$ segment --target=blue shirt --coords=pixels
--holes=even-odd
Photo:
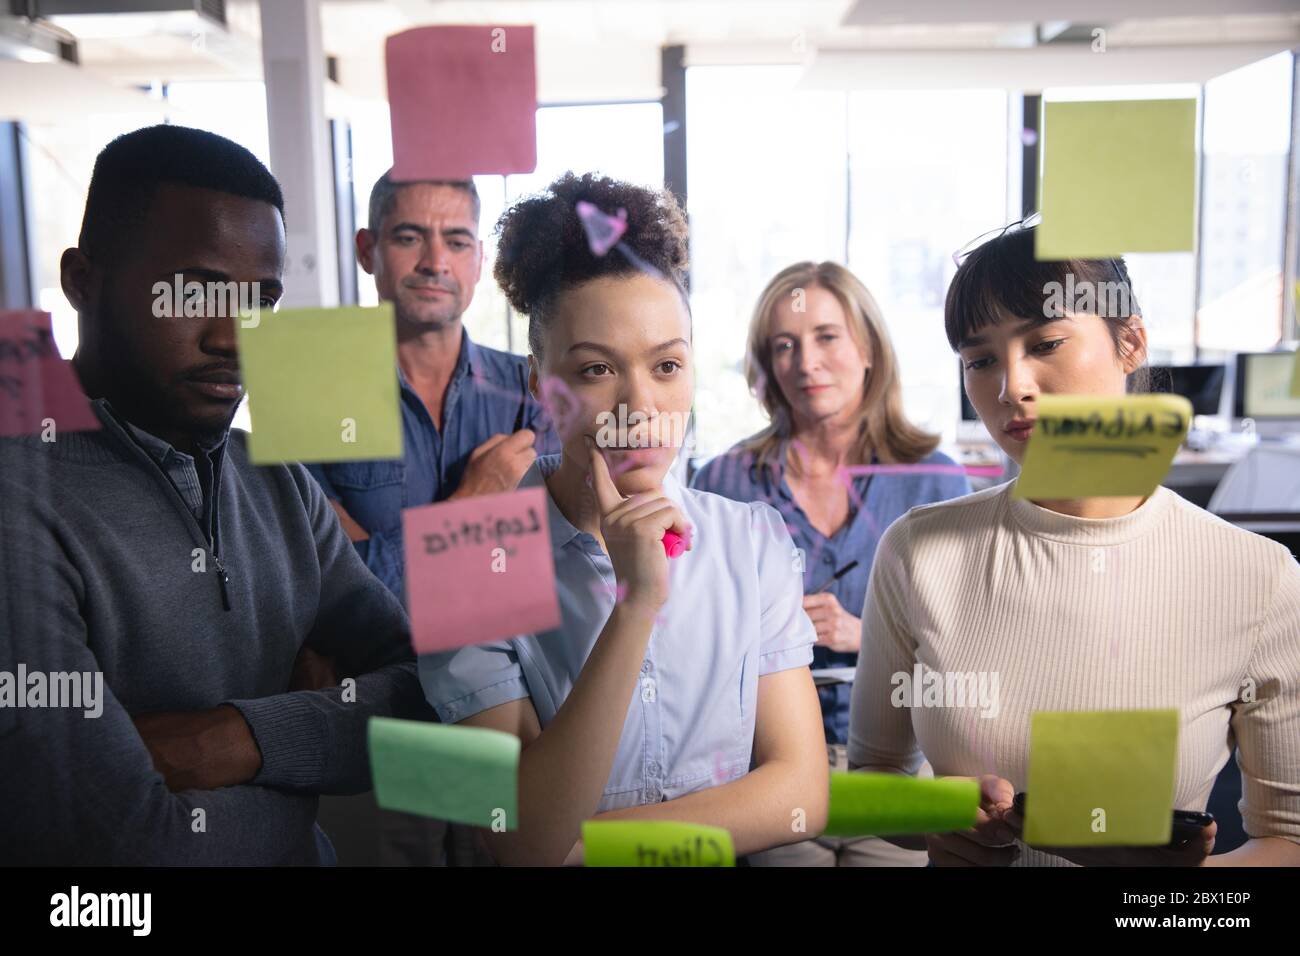
[[[403,436],[403,458],[394,460],[310,464],[306,466],[328,498],[339,502],[347,513],[370,534],[370,539],[353,543],[368,568],[399,598],[403,598],[404,558],[401,527],[401,510],[444,500],[460,485],[471,451],[493,435],[528,428],[537,432],[536,447],[539,455],[557,452],[561,444],[540,404],[529,394],[527,358],[472,343],[464,331],[457,363],[447,390],[443,412],[443,429],[440,433],[419,396],[411,389],[399,367],[398,373]]]
[[[750,770],[760,676],[810,664],[815,632],[802,607],[802,583],[791,562],[792,542],[776,511],[761,503],[742,503],[686,488],[669,473],[662,488],[693,526],[693,549],[670,561],[670,596],[653,628],[598,812],[672,799],[741,777]],[[552,721],[572,689],[614,605],[615,579],[610,561],[593,536],[571,526],[547,494],[547,510],[562,624],[556,629],[419,657],[419,674],[427,697],[444,723],[456,722],[509,701],[530,697],[543,731]],[[520,486],[541,486],[562,460],[558,455],[538,459]]]
[[[784,476],[784,454],[779,462],[762,467],[754,465],[754,455],[738,445],[708,462],[696,475],[691,486],[743,501],[765,501],[781,513],[794,544],[803,552],[803,587],[806,594],[822,588],[837,570],[855,560],[859,565],[826,588],[847,612],[860,618],[877,543],[887,527],[913,507],[969,494],[972,490],[965,474],[853,475],[854,495],[850,494],[850,513],[844,525],[829,538],[814,528],[794,497]],[[827,743],[847,743],[851,684],[835,684],[819,688]],[[856,666],[857,653],[834,652],[823,646],[814,648],[813,667],[818,668]],[[920,464],[954,465],[950,458],[936,451],[922,460]]]

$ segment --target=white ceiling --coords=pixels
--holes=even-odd
[[[1161,47],[1187,48],[1181,56],[1168,49],[1139,68],[1147,76],[1168,67],[1171,81],[1183,78],[1199,47],[1274,50],[1300,46],[1300,0],[783,0],[321,0],[322,36],[326,53],[336,57],[340,84],[331,102],[385,96],[382,50],[385,37],[410,27],[438,23],[532,23],[537,29],[539,99],[551,102],[653,98],[659,96],[660,48],[671,43],[687,46],[687,63],[802,63],[812,67],[807,79],[817,85],[863,85],[934,84],[935,51],[984,52],[970,61],[989,77],[1016,76],[1040,63],[1045,76],[1078,69],[1080,45],[1048,42],[1022,57],[1035,43],[1035,19],[1064,18],[1106,27],[1108,51]],[[260,79],[258,0],[228,0],[229,33],[207,34],[200,45],[192,35],[81,38],[78,46],[87,72],[123,83],[210,78]],[[1116,75],[1144,58],[1122,54],[1105,63]],[[1203,60],[1207,68],[1237,57],[1226,49]],[[874,68],[864,51],[891,53]]]

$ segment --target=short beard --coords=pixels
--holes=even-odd
[[[463,312],[457,311],[447,316],[434,319],[424,319],[413,315],[402,307],[400,299],[393,302],[394,314],[398,328],[405,328],[413,330],[435,330],[440,331],[461,320]],[[456,305],[458,309],[460,304],[458,296]]]

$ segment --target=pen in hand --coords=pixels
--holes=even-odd
[[[838,570],[822,585],[810,593],[822,593],[836,581],[858,566],[859,562],[854,560],[849,563]]]

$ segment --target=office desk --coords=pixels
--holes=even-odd
[[[1170,471],[1162,483],[1199,507],[1206,507],[1216,488],[1231,466],[1240,460],[1249,450],[1250,446],[1233,446],[1196,452],[1182,447],[1175,456]]]
[[[1293,556],[1300,560],[1300,513],[1247,512],[1249,513],[1222,513],[1219,517],[1242,529],[1256,533],[1282,544],[1290,550]]]

